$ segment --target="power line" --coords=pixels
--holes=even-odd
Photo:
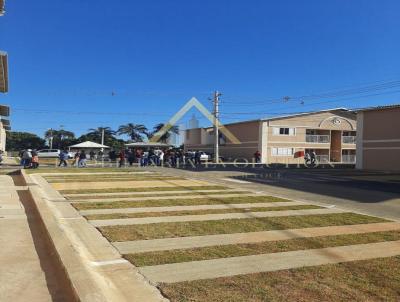
[[[242,102],[224,101],[223,103],[231,104],[235,104],[236,106],[245,105],[245,106],[252,105],[264,105],[277,103],[292,102],[298,102],[317,99],[329,98],[359,94],[371,92],[396,88],[400,87],[400,80],[396,80],[379,84],[366,86],[350,89],[339,90],[299,96],[292,97],[288,96],[267,100],[262,101]]]
[[[357,99],[362,98],[391,94],[400,93],[400,89],[395,91],[385,92],[374,94],[365,95],[361,96],[357,96],[349,98],[330,100],[326,101],[309,103],[302,105],[292,106],[291,108],[309,107],[310,106],[325,104],[330,103],[339,103],[344,101]],[[221,114],[224,115],[254,115],[259,114],[257,115],[268,114],[283,114],[281,113],[261,112],[257,111],[259,112],[228,112]],[[287,108],[287,106],[284,107]]]

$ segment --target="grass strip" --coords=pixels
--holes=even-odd
[[[90,220],[118,219],[129,218],[157,217],[168,216],[174,216],[197,215],[212,214],[235,213],[257,212],[272,211],[292,210],[315,209],[321,209],[322,207],[311,205],[299,205],[297,206],[268,207],[248,208],[242,208],[218,209],[198,210],[190,211],[192,210],[180,211],[156,212],[130,213],[125,213],[103,214],[90,215],[84,216]]]
[[[137,192],[170,191],[174,191],[178,190],[180,191],[185,190],[189,191],[206,190],[218,190],[229,189],[224,186],[174,186],[172,187],[161,187],[139,188],[121,188],[109,189],[111,188],[103,189],[76,189],[58,190],[62,194],[97,194],[106,193],[127,192]]]
[[[122,172],[143,171],[143,169],[130,167],[122,168],[103,167],[101,168],[84,168],[70,167],[50,168],[46,168],[42,167],[39,169],[28,169],[25,171],[29,174],[46,173],[78,173],[76,174],[83,173],[91,173],[112,172]]]
[[[213,194],[223,195],[226,194],[250,194],[253,192],[243,191],[230,191],[226,190],[228,191],[212,192],[201,192],[191,191],[193,192],[180,193],[168,192],[168,191],[161,193],[162,192],[155,194],[137,194],[117,195],[113,196],[107,195],[95,195],[67,197],[67,199],[72,201],[77,200],[85,200],[98,199],[100,200],[110,198],[128,198],[147,197],[151,197],[168,196],[168,195],[172,196],[201,195],[208,196],[206,195]]]
[[[400,293],[400,256],[318,266],[272,272],[260,273],[212,279],[166,284],[161,284],[159,287],[164,295],[173,302],[181,301],[234,302],[250,301],[255,302],[278,301],[349,301],[353,302],[374,301],[399,301]]]
[[[51,180],[45,179],[50,183],[60,183],[81,182],[105,182],[103,181],[111,182],[118,181],[116,182],[127,181],[140,181],[145,180],[149,181],[156,180],[183,180],[186,178],[178,177],[161,176],[157,177],[147,177],[141,176],[135,177],[137,176],[118,178],[107,178],[99,177],[95,176],[97,177],[86,178],[64,179],[59,179]]]
[[[249,196],[227,197],[223,196],[216,198],[210,198],[182,199],[169,199],[134,201],[129,201],[99,202],[94,202],[72,203],[73,206],[78,210],[100,209],[121,208],[150,207],[173,206],[198,205],[223,204],[248,203],[267,202],[286,202],[290,200],[269,196]]]
[[[158,223],[142,225],[125,225],[101,227],[99,229],[104,236],[110,241],[128,241],[179,237],[239,233],[300,228],[345,225],[383,222],[387,221],[380,218],[352,213],[339,213],[337,214],[329,214],[279,217],[214,220],[215,221],[194,221],[188,222]]]
[[[244,256],[270,253],[274,253],[310,249],[315,249],[340,246],[371,243],[400,240],[400,231],[387,231],[383,232],[378,232],[359,234],[354,234],[338,235],[309,238],[299,238],[287,240],[247,244],[237,244],[187,249],[182,249],[167,251],[148,252],[142,253],[124,255],[124,257],[136,266],[145,266],[205,260],[221,258]]]

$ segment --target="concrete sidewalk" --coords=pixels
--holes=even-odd
[[[50,253],[46,248],[46,243],[39,239],[43,237],[38,229],[32,230],[31,225],[37,223],[36,218],[28,207],[25,209],[20,196],[23,196],[23,191],[18,192],[19,187],[15,186],[11,177],[7,175],[0,175],[0,268],[0,300],[6,302],[23,302],[28,301],[32,302],[61,301],[75,301],[63,290],[52,262]],[[34,236],[35,233],[40,236]]]

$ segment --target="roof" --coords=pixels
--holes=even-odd
[[[135,143],[131,143],[125,144],[125,146],[130,147],[168,147],[172,146],[170,144],[155,142],[133,142]]]
[[[0,0],[0,16],[4,15],[5,12],[4,8],[5,0]]]
[[[9,116],[10,114],[10,110],[9,106],[5,105],[0,105],[0,116]]]
[[[108,146],[104,145],[89,141],[87,141],[74,145],[68,147],[72,148],[109,148]]]
[[[268,118],[260,119],[263,121],[275,120],[279,119],[295,117],[300,116],[315,114],[326,112],[338,111],[347,112],[351,112],[349,109],[341,107],[337,108],[335,108],[323,110],[306,112],[290,114],[286,115],[279,116]]]
[[[306,112],[297,113],[284,115],[267,118],[255,119],[251,120],[241,121],[230,123],[226,123],[222,124],[225,126],[230,125],[236,125],[236,124],[253,122],[266,121],[275,120],[300,116],[315,114],[326,112],[339,111],[352,113],[353,111],[346,108],[340,107],[339,108],[335,108],[323,110]],[[214,127],[212,126],[208,127],[200,128],[194,128],[197,129],[211,129]],[[186,129],[189,130],[193,130],[191,129]]]
[[[363,108],[356,110],[356,112],[366,111],[379,110],[384,110],[389,109],[400,108],[400,104],[390,104],[392,105],[377,106],[373,107],[369,107]]]
[[[2,51],[0,51],[0,92],[4,93],[8,92],[8,60],[7,53]]]

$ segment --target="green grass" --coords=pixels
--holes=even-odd
[[[102,234],[110,241],[124,241],[165,238],[209,235],[216,234],[225,234],[287,229],[296,228],[316,227],[342,225],[346,225],[370,223],[384,222],[384,219],[353,213],[339,213],[337,214],[329,214],[279,217],[239,219],[232,219],[208,221],[175,222],[173,223],[159,223],[140,225],[108,226],[99,228]]]
[[[210,198],[182,199],[169,199],[134,201],[125,201],[103,202],[93,202],[71,203],[77,210],[102,209],[119,208],[151,207],[174,206],[199,205],[222,204],[247,203],[268,202],[284,202],[290,201],[285,199],[269,196],[256,196],[224,197],[222,194],[221,197],[215,198],[208,197]]]
[[[147,266],[205,260],[221,258],[244,256],[270,253],[274,253],[310,249],[315,249],[340,246],[371,243],[400,240],[400,231],[388,231],[384,232],[378,232],[362,234],[353,234],[329,236],[309,238],[299,238],[287,240],[263,242],[259,243],[226,245],[186,249],[181,249],[166,251],[149,252],[123,255],[124,257],[136,266]]]
[[[120,178],[115,177],[91,176],[83,178],[83,177],[65,179],[61,178],[55,179],[45,179],[50,183],[59,183],[80,182],[109,182],[132,181],[141,181],[146,180],[150,181],[155,180],[181,180],[185,179],[181,177],[159,176],[150,176],[152,177],[144,176],[139,176],[129,175],[129,177],[118,177]]]
[[[346,301],[353,302],[376,301],[400,301],[400,256],[393,257],[318,266],[272,272],[251,274],[229,277],[168,284],[161,284],[159,287],[164,295],[173,302],[194,301],[221,302],[239,302],[296,301],[300,302],[319,301]]]
[[[256,212],[275,211],[292,210],[315,209],[321,209],[322,207],[311,205],[300,205],[296,206],[269,207],[245,208],[215,209],[202,210],[198,210],[190,211],[192,210],[180,211],[156,212],[128,213],[101,214],[92,215],[88,215],[84,217],[90,220],[118,219],[131,218],[156,217],[167,216],[174,216],[197,215],[213,214],[236,213]]]
[[[175,186],[173,187],[160,187],[138,188],[119,188],[109,189],[111,188],[103,189],[89,189],[75,190],[77,189],[58,190],[62,194],[98,194],[105,193],[128,192],[141,192],[168,191],[185,190],[189,191],[206,190],[222,190],[228,188],[224,186]]]
[[[202,192],[190,191],[183,193],[178,193],[170,192],[166,191],[166,192],[154,194],[138,194],[116,195],[112,196],[108,195],[95,195],[79,196],[67,197],[67,199],[72,201],[77,200],[84,200],[97,199],[101,200],[109,198],[129,198],[148,197],[181,196],[193,195],[196,196],[202,195],[206,197],[207,195],[212,194],[224,195],[227,194],[249,194],[252,192],[244,191],[231,191],[209,192]]]

